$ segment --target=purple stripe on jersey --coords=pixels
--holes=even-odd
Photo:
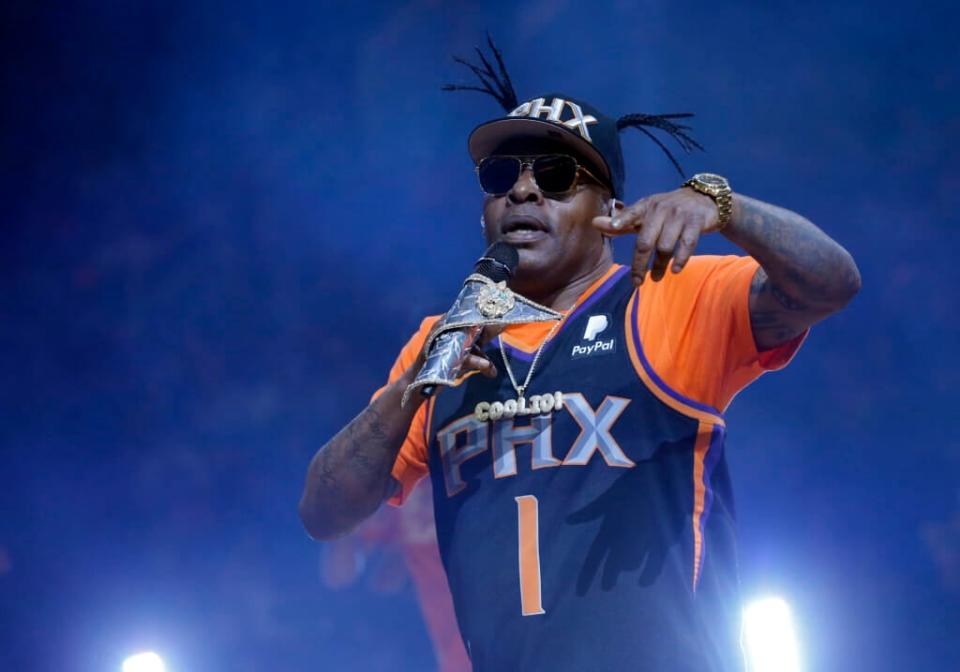
[[[705,412],[722,417],[722,413],[715,408],[689,398],[676,391],[664,382],[649,363],[643,350],[639,335],[639,326],[636,322],[639,299],[639,290],[634,295],[632,311],[634,318],[634,324],[630,325],[633,342],[642,365],[647,373],[657,385],[673,398],[683,403]]]
[[[628,267],[624,266],[615,271],[603,284],[568,317],[564,326],[570,323],[602,297],[621,277],[629,271]]]
[[[610,290],[613,286],[629,269],[625,266],[618,269],[592,293],[590,297],[586,300],[572,313],[565,319],[564,323],[551,338],[550,342],[545,346],[545,350],[549,349],[557,336],[585,310],[591,306]],[[511,357],[517,359],[531,363],[536,353],[528,353],[503,342],[504,347]],[[499,348],[499,336],[490,343]]]
[[[704,507],[699,520],[699,530],[701,542],[701,550],[698,568],[698,575],[694,578],[698,583],[706,561],[707,547],[705,532],[706,522],[710,514],[714,497],[714,493],[711,483],[713,470],[719,462],[723,447],[723,441],[725,433],[725,428],[719,424],[715,424],[712,429],[710,442],[704,460],[703,478],[704,496]]]

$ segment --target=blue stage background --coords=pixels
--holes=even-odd
[[[708,169],[729,176],[736,190],[805,214],[853,252],[863,274],[863,290],[846,311],[815,327],[793,364],[739,394],[729,413],[729,456],[738,499],[744,594],[782,594],[795,609],[807,671],[960,670],[960,442],[953,430],[960,383],[957,250],[960,198],[957,6],[951,3],[853,2],[463,2],[271,3],[235,2],[7,2],[0,11],[2,63],[0,369],[0,670],[117,670],[124,655],[145,646],[163,651],[174,670],[430,670],[433,655],[411,591],[330,590],[319,581],[320,546],[306,539],[295,512],[306,462],[317,448],[362,407],[423,315],[444,311],[483,245],[478,231],[480,196],[464,146],[470,128],[500,111],[479,93],[441,93],[440,84],[467,79],[449,56],[468,53],[489,28],[500,46],[520,96],[560,89],[588,99],[610,113],[694,111],[695,135],[709,151],[681,158],[687,173]],[[628,201],[676,187],[679,178],[653,143],[636,133],[625,138]],[[735,252],[725,240],[711,236],[699,252]]]

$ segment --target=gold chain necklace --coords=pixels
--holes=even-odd
[[[499,338],[499,349],[510,381],[517,395],[516,399],[508,399],[504,401],[480,402],[475,408],[475,417],[482,422],[504,418],[510,418],[520,415],[538,415],[551,413],[562,408],[563,400],[563,392],[557,391],[551,394],[535,395],[528,400],[524,394],[528,387],[545,346],[559,326],[562,321],[556,321],[537,350],[522,386],[517,383],[504,348],[504,340],[502,334]]]

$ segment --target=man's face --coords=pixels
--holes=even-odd
[[[608,213],[610,201],[609,191],[581,173],[572,190],[566,193],[546,195],[538,186],[529,165],[524,170],[508,192],[499,196],[487,195],[484,199],[484,233],[488,245],[500,241],[513,245],[519,252],[519,266],[511,284],[519,292],[532,295],[564,286],[571,280],[586,274],[596,267],[605,251],[603,236],[590,224],[593,218]]]

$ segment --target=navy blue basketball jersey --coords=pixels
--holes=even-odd
[[[485,351],[501,372],[495,380],[473,375],[457,387],[444,390],[427,408],[425,425],[438,540],[462,634],[476,672],[512,670],[643,670],[697,672],[743,670],[739,644],[739,605],[733,503],[723,454],[725,423],[719,411],[683,397],[665,385],[646,360],[634,319],[640,297],[626,268],[619,268],[570,315],[544,348],[525,397],[552,397],[552,412],[490,419],[489,402],[516,399],[495,340]],[[518,382],[526,377],[532,354],[505,347]]]
[[[736,393],[766,371],[785,367],[807,334],[771,350],[758,352],[751,332],[748,290],[759,264],[751,257],[696,255],[681,272],[634,289],[626,268],[615,265],[580,296],[551,338],[547,324],[513,325],[501,336],[517,381],[524,381],[538,346],[547,339],[526,396],[528,414],[506,407],[515,396],[495,341],[485,351],[501,372],[495,381],[472,374],[418,409],[391,472],[402,487],[390,501],[400,505],[423,476],[431,476],[438,541],[460,627],[476,670],[587,670],[728,671],[741,669],[733,500],[724,455],[725,423],[721,413]],[[426,318],[392,365],[388,384],[397,380],[414,363],[437,317]]]

